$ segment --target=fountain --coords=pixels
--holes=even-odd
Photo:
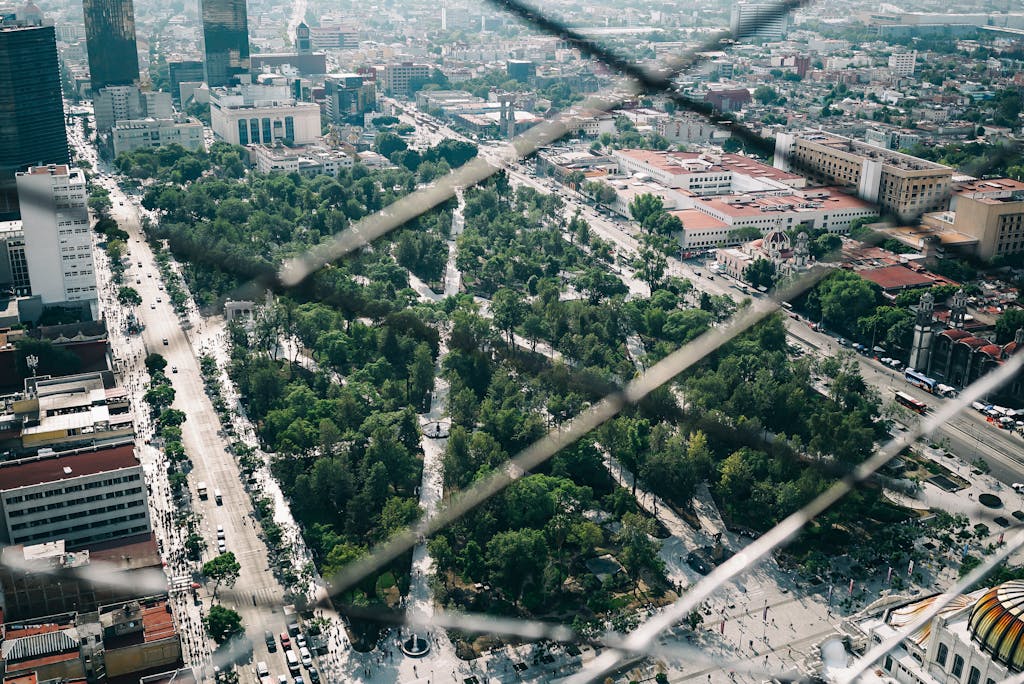
[[[414,633],[402,643],[402,650],[407,656],[417,658],[422,657],[428,653],[430,649],[429,642],[425,639]]]

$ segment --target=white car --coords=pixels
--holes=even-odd
[[[309,669],[312,665],[311,655],[308,649],[304,646],[299,649],[300,660],[303,666]]]
[[[225,534],[224,530],[223,525],[218,525],[216,529],[218,539],[222,540],[225,538]]]
[[[1024,493],[1024,483],[1016,482],[1011,485],[1013,489],[1019,493]]]

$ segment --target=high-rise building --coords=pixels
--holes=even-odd
[[[181,93],[181,84],[189,82],[202,82],[205,77],[203,62],[196,60],[189,60],[185,61],[172,61],[168,63],[169,77],[172,99],[177,104],[182,104]]]
[[[784,5],[765,2],[744,2],[740,1],[733,6],[731,17],[730,28],[734,35],[740,35],[743,39],[755,42],[777,41],[785,38],[788,28],[789,12]]]
[[[35,164],[66,164],[69,159],[55,37],[53,26],[43,26],[0,20],[0,218],[16,218],[18,209],[15,173]]]
[[[383,67],[380,77],[383,91],[397,97],[410,97],[413,93],[413,87],[417,81],[424,81],[432,75],[434,67],[429,64],[406,62],[390,63]]]
[[[210,88],[238,84],[240,75],[250,72],[250,56],[246,0],[201,0],[206,82]]]
[[[910,52],[900,52],[890,55],[888,59],[888,68],[895,76],[911,76],[915,73],[916,65],[917,51]]]
[[[364,114],[374,110],[376,105],[375,84],[364,80],[363,76],[359,74],[333,74],[325,78],[324,86],[325,92],[325,109],[329,119],[335,123],[350,123],[361,124]]]
[[[132,0],[83,0],[83,6],[91,84],[94,92],[108,86],[130,85],[139,81],[139,71],[133,5]]]
[[[68,302],[85,302],[97,300],[97,289],[84,172],[65,165],[36,166],[17,174],[16,179],[22,214],[26,256],[33,295],[40,295],[43,304],[60,304]]]

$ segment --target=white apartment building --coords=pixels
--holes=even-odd
[[[348,169],[354,166],[354,158],[343,152],[322,147],[289,148],[282,146],[249,145],[251,163],[262,173],[280,172],[285,173],[296,172],[304,176],[328,175],[336,178],[342,169]]]
[[[398,97],[411,97],[410,86],[415,79],[427,79],[433,74],[434,65],[409,62],[400,62],[398,63],[390,63],[382,67],[378,67],[378,79],[382,85],[382,90],[387,94]]]
[[[33,295],[39,295],[43,304],[97,301],[97,287],[84,172],[64,165],[36,166],[15,175],[21,207],[26,259]]]
[[[129,536],[151,531],[147,494],[142,467],[131,443],[99,449],[84,449],[0,463],[0,541],[6,544],[35,544],[63,539],[70,549],[101,541]]]
[[[120,120],[112,128],[112,139],[115,157],[123,152],[128,152],[143,148],[152,148],[176,143],[189,150],[199,150],[204,148],[203,129],[202,123],[192,118],[173,119],[169,118],[158,119],[157,118]]]
[[[888,69],[896,76],[910,76],[915,74],[917,53],[916,50],[908,53],[895,53],[889,56],[888,61]]]
[[[213,133],[219,138],[235,145],[270,144],[286,140],[299,145],[313,143],[321,134],[321,110],[318,104],[297,101],[291,97],[287,86],[244,84],[233,88],[215,88],[210,90],[211,121]]]

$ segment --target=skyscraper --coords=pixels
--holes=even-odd
[[[133,5],[132,0],[83,0],[83,6],[91,84],[93,92],[108,86],[127,86],[139,82],[139,71]]]
[[[16,218],[18,210],[15,173],[35,164],[68,163],[69,155],[64,118],[54,27],[0,21],[0,218]]]
[[[237,84],[239,75],[248,73],[250,69],[250,60],[246,0],[201,0],[201,7],[203,26],[206,82],[210,88]]]

